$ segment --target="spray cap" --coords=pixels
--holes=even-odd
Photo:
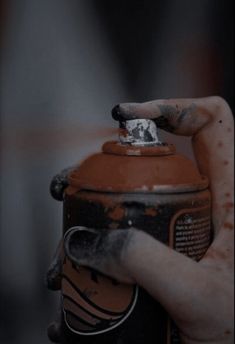
[[[198,170],[191,161],[183,156],[176,154],[174,145],[166,143],[161,143],[158,138],[156,125],[153,120],[145,119],[134,119],[120,122],[119,141],[108,141],[103,144],[101,153],[96,153],[84,160],[82,164],[69,175],[69,185],[73,187],[67,189],[67,193],[74,194],[74,189],[114,193],[118,192],[123,193],[177,193],[204,190],[208,185],[207,178],[201,176]]]
[[[129,120],[120,122],[119,139],[122,145],[123,144],[129,144],[135,146],[149,146],[160,145],[162,144],[158,137],[158,132],[157,127],[154,121],[149,119],[132,119],[134,120]]]

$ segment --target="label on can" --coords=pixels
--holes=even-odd
[[[179,211],[175,214],[171,220],[170,226],[169,239],[169,246],[175,250],[197,261],[199,261],[203,257],[207,250],[210,244],[211,240],[211,227],[210,206],[198,208],[192,209],[184,209]],[[177,328],[173,321],[169,318],[168,325],[167,344],[176,344],[180,343],[179,333]]]
[[[169,246],[175,250],[197,261],[201,259],[207,250],[210,244],[211,238],[211,230],[210,207],[201,207],[203,208],[188,209],[184,209],[177,212],[173,217],[171,221],[170,227]]]
[[[118,326],[126,320],[134,309],[137,300],[138,292],[138,287],[119,283],[91,269],[73,265],[69,259],[65,258],[63,269],[62,288],[63,292],[62,296],[62,300],[65,323],[72,332],[82,335],[94,335],[106,332],[111,330]]]

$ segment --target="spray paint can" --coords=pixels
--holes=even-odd
[[[65,236],[76,226],[98,229],[116,230],[134,227],[142,230],[181,253],[197,261],[204,255],[211,241],[211,204],[207,178],[202,176],[190,160],[176,153],[174,145],[159,142],[156,124],[150,120],[132,120],[120,123],[119,141],[106,142],[102,148],[102,152],[90,156],[79,166],[61,178],[54,179],[52,183],[55,198],[63,200],[64,209],[63,222],[63,235]],[[83,343],[90,344],[145,344],[161,343],[173,344],[180,343],[178,332],[176,327],[159,303],[140,287],[121,284],[91,269],[74,266],[66,256],[63,263],[62,294],[62,320],[63,324],[62,343],[67,344]]]

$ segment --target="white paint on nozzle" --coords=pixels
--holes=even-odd
[[[119,133],[119,139],[121,143],[125,144],[129,144],[137,146],[157,145],[161,144],[161,143],[158,138],[158,132],[157,127],[154,121],[147,119],[136,119],[132,120],[129,120],[124,123],[125,129]]]

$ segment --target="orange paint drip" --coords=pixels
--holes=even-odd
[[[122,207],[118,206],[116,207],[111,211],[108,214],[108,215],[111,219],[115,221],[120,220],[124,217],[125,213],[125,211]]]
[[[234,207],[234,203],[232,202],[226,202],[223,206],[223,208],[228,209],[232,209]]]
[[[157,214],[157,210],[153,208],[147,208],[145,211],[145,215],[151,216],[155,217]]]
[[[234,229],[234,225],[232,223],[226,222],[225,222],[223,226],[223,227],[227,229],[232,230]]]

